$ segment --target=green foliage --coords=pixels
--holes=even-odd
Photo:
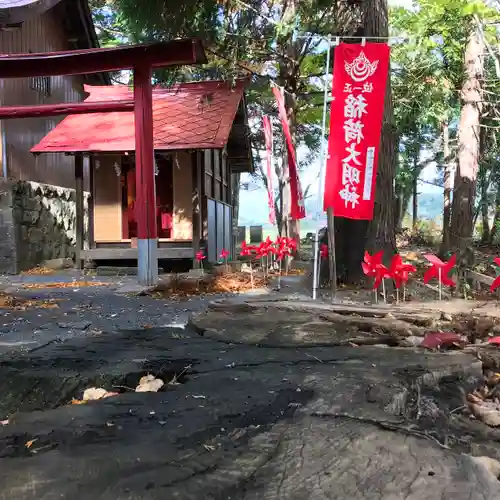
[[[270,84],[272,80],[285,89],[285,98],[290,118],[290,124],[297,146],[306,147],[309,153],[298,167],[304,167],[316,158],[321,144],[321,125],[326,47],[321,42],[321,35],[350,34],[356,29],[359,16],[358,8],[345,0],[306,0],[299,2],[290,2],[270,0],[190,0],[179,2],[162,0],[94,0],[94,16],[104,43],[113,43],[113,34],[119,32],[132,42],[166,40],[178,37],[196,37],[203,40],[209,57],[209,64],[203,67],[187,67],[171,70],[155,71],[156,83],[170,84],[174,81],[187,81],[205,79],[222,79],[233,81],[238,78],[251,76],[247,99],[251,119],[258,124],[252,132],[253,147],[257,152],[263,149],[263,133],[260,120],[263,114],[278,115]],[[283,144],[277,139],[276,149],[278,157],[282,156]],[[276,120],[275,139],[281,136],[280,123]],[[278,178],[283,174],[278,163]],[[259,153],[253,156],[259,162]]]
[[[393,34],[407,38],[407,42],[393,48],[393,82],[395,127],[399,140],[399,162],[396,180],[396,194],[404,200],[405,208],[411,196],[412,187],[426,163],[421,160],[423,150],[441,166],[445,161],[442,151],[443,143],[440,139],[443,125],[448,124],[450,133],[450,158],[445,160],[453,162],[457,152],[457,126],[462,104],[460,92],[464,83],[465,49],[473,33],[483,34],[488,50],[484,58],[484,77],[482,81],[481,154],[477,179],[476,218],[480,211],[492,211],[500,184],[500,151],[496,133],[500,117],[497,96],[500,92],[500,63],[496,54],[498,45],[498,33],[495,25],[488,21],[498,21],[499,12],[483,0],[420,0],[415,10],[395,9],[391,10],[391,27]]]

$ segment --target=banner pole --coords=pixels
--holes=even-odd
[[[273,207],[272,207],[274,215],[274,225],[273,223],[274,229],[278,232],[277,222],[276,209],[275,211],[276,206],[275,199],[274,184],[272,181],[272,177],[275,172],[275,167],[274,160],[275,158],[274,139],[273,116],[269,116],[269,120],[271,129],[271,156],[270,158],[271,170],[270,174],[271,178],[269,180],[271,188],[272,199]]]
[[[284,188],[282,194],[283,200],[282,204],[283,208],[282,219],[282,233],[284,229],[284,234],[280,234],[280,236],[290,237],[289,231],[290,227],[290,223],[291,193],[288,157],[288,150],[285,130],[283,130],[284,146],[282,158],[283,163],[282,167],[283,173]],[[285,91],[284,87],[278,87],[282,98],[285,109],[285,113],[287,113],[285,97]],[[288,115],[286,115],[286,119],[288,120]]]
[[[313,278],[313,284],[312,297],[316,301],[319,285],[320,264],[319,253],[319,232],[321,228],[321,216],[323,212],[324,167],[326,163],[327,151],[325,141],[326,123],[329,88],[329,82],[331,50],[331,42],[328,37],[327,42],[328,43],[325,67],[325,82],[323,107],[321,137],[322,138],[320,160],[320,166],[318,184],[318,196],[317,219],[317,225],[315,234],[314,249]]]

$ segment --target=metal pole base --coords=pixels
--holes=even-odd
[[[147,286],[155,286],[158,282],[158,270],[157,247],[157,239],[138,239],[137,243],[138,253],[138,280],[139,284]]]

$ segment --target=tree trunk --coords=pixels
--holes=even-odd
[[[418,180],[417,165],[417,161],[418,160],[414,159],[414,168],[412,184],[412,228],[414,231],[417,229],[418,221]]]
[[[403,223],[405,217],[409,210],[409,205],[412,194],[412,190],[406,188],[403,194],[403,201],[401,217],[401,223]]]
[[[495,243],[498,230],[500,223],[500,183],[497,183],[497,188],[495,200],[495,212],[492,227],[490,233],[490,245]]]
[[[450,228],[451,208],[452,170],[453,165],[450,157],[449,130],[449,124],[447,120],[445,120],[442,125],[443,148],[444,164],[444,184],[443,193],[444,197],[443,206],[443,215],[442,242],[440,252],[443,256],[449,251],[450,243]]]
[[[482,194],[481,207],[482,224],[482,228],[481,241],[486,244],[490,239],[489,214],[489,207],[487,201],[487,188],[486,183],[483,183],[484,187],[486,188]]]
[[[480,148],[481,83],[483,72],[483,60],[484,44],[476,29],[471,35],[466,49],[464,69],[466,74],[466,78],[461,92],[462,106],[459,126],[458,141],[458,167],[456,171],[453,194],[450,230],[450,248],[462,252],[472,243],[474,210]]]
[[[386,91],[383,123],[379,153],[378,171],[376,181],[376,191],[374,219],[369,223],[367,249],[374,251],[384,250],[385,260],[390,260],[396,251],[396,246],[394,216],[394,191],[393,186],[395,174],[396,158],[396,136],[393,126],[393,109],[391,85],[389,72]],[[388,21],[388,9],[387,0],[372,0],[366,3],[364,18],[364,36],[385,37],[389,36]]]
[[[490,238],[489,214],[488,190],[491,179],[491,175],[488,168],[485,156],[487,149],[487,128],[482,127],[480,131],[480,164],[479,168],[480,190],[480,203],[478,209],[480,209],[482,226],[481,239],[482,243],[487,243]],[[474,221],[474,228],[477,221]]]
[[[402,225],[404,216],[403,203],[402,193],[399,193],[395,198],[395,206],[394,210],[395,214],[395,224],[396,232],[401,232],[402,230]]]

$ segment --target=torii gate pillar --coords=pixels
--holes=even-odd
[[[133,79],[134,83],[135,119],[135,145],[136,153],[135,157],[136,177],[136,206],[138,262],[138,280],[141,285],[152,286],[156,284],[158,280],[157,240],[156,207],[153,131],[152,98],[152,69],[150,65],[135,65]]]

